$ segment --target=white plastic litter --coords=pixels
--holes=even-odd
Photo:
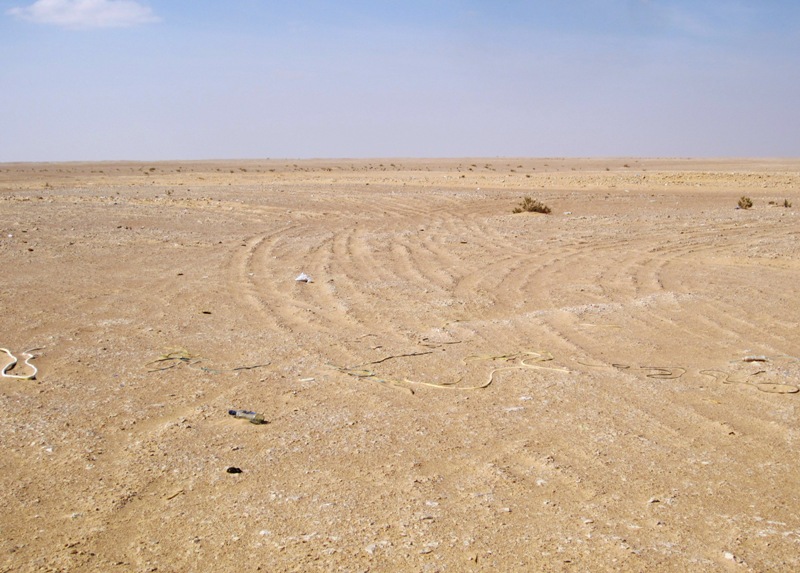
[[[298,282],[312,283],[313,282],[312,278],[305,273],[301,273],[301,274],[297,276],[295,280]]]

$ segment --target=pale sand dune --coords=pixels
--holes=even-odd
[[[374,160],[0,165],[0,263],[3,268],[0,345],[18,353],[36,346],[37,381],[2,378],[0,433],[0,571],[796,571],[800,569],[800,305],[797,298],[800,266],[800,160],[474,159],[432,161]],[[551,215],[510,213],[526,194],[551,206]],[[228,416],[228,408],[256,409],[271,422],[258,427]],[[200,360],[151,362],[180,348]],[[741,195],[753,198],[753,210],[735,209]],[[303,271],[315,280],[307,284],[293,280]]]

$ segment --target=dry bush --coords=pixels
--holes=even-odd
[[[743,196],[739,199],[738,203],[738,207],[741,209],[750,209],[753,205],[752,201],[748,196]]]
[[[536,212],[545,214],[549,214],[552,210],[550,208],[541,202],[530,197],[525,197],[518,207],[514,208],[513,213],[532,212]]]

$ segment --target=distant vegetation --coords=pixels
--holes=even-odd
[[[541,202],[530,197],[525,197],[518,207],[514,208],[513,213],[531,212],[535,212],[547,214],[551,212],[550,208]]]
[[[747,196],[743,196],[739,199],[738,203],[738,207],[741,209],[748,209],[752,208],[753,204],[751,199]]]

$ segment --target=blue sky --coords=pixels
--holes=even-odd
[[[800,156],[800,3],[795,0],[430,0],[382,1],[331,0],[184,2],[173,0],[0,0],[0,162],[21,161],[348,157],[579,156]]]

